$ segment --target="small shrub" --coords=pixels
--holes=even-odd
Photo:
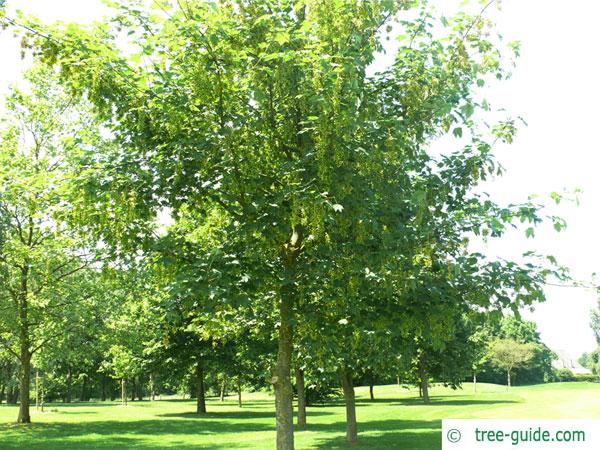
[[[576,375],[575,376],[575,381],[596,382],[600,382],[600,375],[594,374],[578,374]]]
[[[571,370],[567,368],[563,368],[559,369],[554,370],[554,377],[557,382],[570,382],[575,381],[575,376]]]

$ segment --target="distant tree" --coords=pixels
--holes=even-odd
[[[584,352],[578,359],[578,361],[581,366],[585,368],[591,369],[590,364],[591,360],[590,359],[590,354],[586,352]]]
[[[70,226],[67,217],[71,214],[72,204],[68,189],[74,174],[70,171],[69,156],[82,146],[93,148],[96,142],[93,123],[82,104],[72,101],[58,85],[51,71],[35,68],[26,75],[27,89],[13,89],[6,100],[6,113],[0,132],[0,306],[0,344],[17,358],[20,364],[20,404],[18,423],[31,422],[29,411],[31,363],[34,354],[63,334],[66,327],[77,320],[81,291],[77,289],[77,273],[89,266],[95,259],[96,253],[89,239]]]
[[[600,312],[597,307],[596,309],[592,310],[590,314],[590,327],[591,327],[595,337],[597,343],[600,345]]]
[[[496,366],[506,371],[507,375],[507,386],[511,387],[511,374],[515,368],[524,367],[533,359],[536,350],[534,344],[523,344],[511,339],[499,339],[492,342],[490,346],[490,361]]]
[[[586,367],[591,370],[593,374],[600,374],[600,347],[598,347],[587,355],[587,363]]]
[[[513,378],[520,384],[525,384],[542,383],[551,379],[553,374],[552,363],[556,356],[542,341],[535,322],[524,320],[513,315],[509,315],[497,320],[488,320],[485,326],[485,333],[489,335],[488,341],[493,341],[497,339],[510,339],[523,344],[529,343],[533,344],[535,351],[534,356],[528,365],[521,367],[515,369]],[[480,380],[485,382],[500,383],[505,379],[505,373],[489,361],[484,361],[480,369]]]
[[[488,360],[489,356],[489,352],[488,350],[491,337],[488,329],[484,326],[479,326],[469,337],[469,343],[472,354],[471,366],[473,377],[473,389],[475,393],[477,390],[477,375]]]

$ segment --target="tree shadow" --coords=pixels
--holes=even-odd
[[[335,438],[328,438],[318,439],[317,443],[310,447],[316,449],[336,449],[357,448],[390,450],[388,449],[411,450],[428,450],[441,448],[441,420],[428,421],[400,420],[384,420],[380,421],[370,421],[363,424],[359,423],[359,438],[357,444],[348,444],[345,440],[345,422],[325,425],[325,429],[330,432],[340,432]]]
[[[421,398],[394,399],[382,400],[382,403],[386,403],[392,405],[417,406],[458,406],[481,405],[510,404],[519,403],[518,401],[505,399],[480,399],[468,398],[462,399],[451,396],[446,397],[442,396],[438,397],[431,397],[429,403],[425,403]],[[364,401],[367,403],[370,401]]]
[[[211,411],[205,414],[197,414],[193,412],[171,413],[157,414],[158,417],[163,417],[195,420],[212,419],[241,419],[264,418],[275,418],[275,412],[273,411],[240,410],[240,411],[213,412]],[[321,416],[334,414],[333,412],[323,411],[309,411],[308,416]]]
[[[253,422],[251,419],[263,416],[248,414],[247,420],[234,423],[218,421],[224,417],[216,413],[211,416],[204,416],[205,421],[200,421],[190,416],[172,419],[130,420],[122,422],[114,420],[99,421],[35,423],[25,426],[17,426],[13,424],[0,424],[0,435],[11,432],[10,438],[2,440],[0,448],[8,450],[28,448],[53,449],[63,448],[90,449],[109,449],[132,448],[157,449],[170,447],[179,448],[189,448],[190,443],[183,438],[190,435],[210,435],[235,432],[246,433],[274,430],[274,425]],[[104,439],[85,440],[88,435],[100,435]],[[155,443],[140,437],[159,436]],[[169,435],[168,443],[160,439],[160,435]],[[181,435],[180,447],[174,435]],[[203,446],[194,444],[194,448]],[[216,448],[212,444],[210,448]]]

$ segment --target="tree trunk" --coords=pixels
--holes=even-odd
[[[223,376],[223,380],[221,382],[221,401],[224,402],[225,400],[225,391],[227,388],[227,378],[224,374]]]
[[[242,377],[238,376],[237,383],[238,401],[238,405],[241,409],[242,407],[242,387],[241,378]]]
[[[196,395],[197,405],[196,414],[206,414],[207,410],[206,409],[205,390],[204,383],[204,372],[202,362],[198,361],[196,368]]]
[[[507,387],[510,388],[511,386],[511,375],[510,370],[507,370]]]
[[[131,401],[133,402],[135,401],[135,397],[136,385],[135,378],[132,379],[131,396]]]
[[[430,399],[429,400],[428,383],[428,375],[423,363],[421,362],[420,361],[419,365],[420,385],[421,383],[422,396],[423,400],[425,403],[429,403]]]
[[[36,370],[35,383],[35,407],[37,412],[39,409],[39,397],[40,399],[39,392],[39,372],[40,371]]]
[[[399,388],[401,384],[400,381],[400,377],[401,376],[397,375],[397,384]]]
[[[306,414],[306,397],[305,388],[304,371],[299,368],[296,371],[296,378],[297,390],[298,406],[297,423],[300,428],[305,428],[307,423]]]
[[[357,442],[357,426],[356,415],[355,394],[353,384],[352,376],[346,368],[342,368],[340,372],[341,381],[345,400],[346,410],[346,439],[348,443],[353,444]]]
[[[21,352],[20,357],[21,361],[20,380],[20,403],[17,423],[31,423],[30,412],[30,382],[31,356],[28,344],[26,344],[21,346]]]
[[[19,338],[20,352],[19,359],[21,364],[20,371],[20,404],[17,422],[27,424],[31,422],[29,407],[30,407],[30,390],[31,352],[29,329],[28,308],[28,282],[29,266],[27,265],[21,270],[21,283],[20,292],[18,300]]]
[[[276,428],[277,432],[276,443],[277,450],[294,450],[293,419],[293,387],[290,379],[293,347],[294,294],[293,277],[287,277],[281,289],[281,297],[279,303],[279,312],[280,324],[279,328],[277,360],[272,381],[275,392],[276,414]]]
[[[67,384],[66,388],[65,403],[70,403],[72,398],[72,371],[70,367],[69,367],[67,375],[66,385]]]
[[[2,404],[4,395],[5,393],[5,384],[1,384],[3,385],[0,385],[0,405]],[[7,398],[7,402],[8,404],[8,400]]]
[[[10,390],[10,399],[7,400],[7,404],[8,403],[15,405],[17,404],[19,396],[19,390],[17,386],[13,386]]]
[[[85,374],[83,374],[83,376],[81,388],[79,397],[79,401],[81,402],[85,401],[86,396],[87,380],[87,375]]]
[[[369,386],[369,388],[370,400],[374,400],[374,384],[371,383]]]
[[[126,382],[125,378],[122,378],[121,381],[121,401],[123,406],[126,406],[127,404],[127,393]]]
[[[473,385],[474,391],[476,394],[477,390],[477,376],[475,371],[473,374]]]
[[[42,414],[44,411],[45,396],[44,383],[44,377],[42,376],[40,380],[40,407]]]
[[[155,383],[153,374],[151,372],[149,381],[150,393],[150,399],[151,401],[155,401]]]
[[[107,396],[106,393],[106,375],[104,374],[102,374],[101,389],[101,400],[102,402],[106,401]]]

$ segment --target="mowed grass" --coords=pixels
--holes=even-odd
[[[0,449],[42,449],[46,450],[93,449],[274,449],[274,406],[272,397],[263,393],[244,394],[244,408],[238,408],[234,396],[222,403],[216,399],[209,399],[207,416],[197,416],[193,413],[195,405],[193,401],[173,400],[134,402],[124,408],[116,403],[47,404],[47,412],[41,413],[32,408],[32,426],[20,426],[13,424],[18,410],[14,406],[0,405]],[[357,410],[360,444],[351,448],[380,449],[432,450],[441,448],[441,419],[447,418],[600,418],[600,383],[563,383],[512,388],[508,392],[504,386],[478,384],[478,393],[473,393],[471,384],[466,384],[462,390],[453,391],[442,387],[432,387],[432,404],[423,405],[414,390],[406,391],[392,385],[375,387],[376,401],[369,401],[367,388],[357,387]],[[296,432],[296,449],[334,449],[347,448],[344,442],[345,424],[345,411],[341,400],[326,405],[310,407],[308,411],[309,424],[306,430]]]

